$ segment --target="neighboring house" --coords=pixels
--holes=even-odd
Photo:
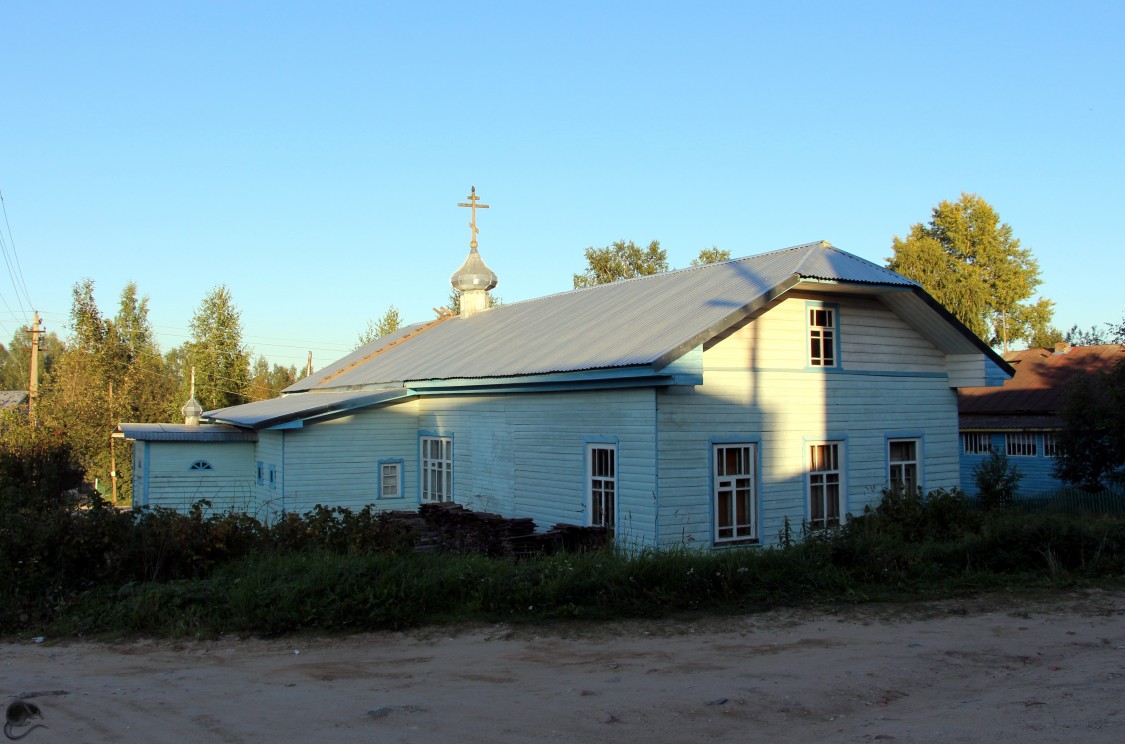
[[[134,441],[135,503],[184,508],[197,498],[271,518],[281,511],[302,512],[320,504],[414,510],[420,503],[454,501],[472,509],[533,518],[542,528],[558,523],[609,526],[627,546],[718,546],[775,543],[786,518],[794,529],[834,525],[879,499],[884,487],[949,488],[960,483],[956,388],[1002,383],[1012,372],[1005,362],[914,283],[899,274],[820,242],[729,261],[632,279],[488,308],[487,293],[497,282],[474,248],[451,282],[461,294],[461,315],[409,326],[365,346],[287,389],[282,397],[204,413],[200,426],[122,424],[117,435]]]
[[[973,496],[978,492],[973,475],[974,468],[988,458],[991,449],[1004,454],[1023,476],[1019,488],[1020,496],[1033,496],[1049,492],[1066,485],[1052,475],[1059,430],[1063,427],[1060,413],[1068,385],[1076,376],[1107,372],[1125,357],[1125,347],[1119,344],[1078,346],[1061,343],[1053,350],[1038,348],[1006,353],[1003,358],[1015,369],[1015,375],[1001,387],[968,387],[957,390],[961,436],[961,488]]]

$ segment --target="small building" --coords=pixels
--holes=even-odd
[[[1003,453],[1022,475],[1019,490],[1021,496],[1035,496],[1051,492],[1067,485],[1053,476],[1052,471],[1062,420],[1060,414],[1069,384],[1078,376],[1089,376],[1108,371],[1125,358],[1125,346],[1118,344],[1086,346],[1072,346],[1064,342],[1052,349],[1036,348],[1006,353],[1004,357],[1014,370],[1014,376],[1000,387],[966,387],[958,390],[959,423],[961,432],[961,488],[970,496],[977,493],[973,470],[988,457],[991,450]]]
[[[787,520],[794,529],[835,525],[879,499],[884,487],[951,488],[960,482],[956,388],[1001,384],[1012,373],[1008,364],[909,279],[822,242],[490,307],[486,296],[498,281],[476,250],[475,229],[469,257],[450,281],[461,294],[461,313],[410,326],[370,343],[288,388],[279,398],[204,413],[200,426],[122,424],[118,435],[134,441],[135,503],[185,508],[197,497],[272,519],[279,512],[303,512],[319,505],[401,510],[451,500],[468,508],[535,520],[542,528],[558,523],[608,526],[625,545],[718,547],[775,543]]]

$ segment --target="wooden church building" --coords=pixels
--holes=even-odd
[[[450,280],[462,299],[460,314],[409,326],[369,344],[289,387],[279,398],[211,411],[186,424],[121,424],[116,435],[133,441],[134,504],[186,508],[197,499],[271,520],[280,512],[303,512],[317,505],[409,510],[422,503],[453,501],[471,509],[534,519],[539,524],[607,525],[625,545],[713,547],[775,543],[784,521],[813,528],[836,524],[879,499],[884,487],[951,488],[960,484],[957,388],[1002,384],[1013,372],[1007,363],[908,278],[822,242],[490,307],[487,294],[498,282],[477,251],[475,217],[469,255]]]

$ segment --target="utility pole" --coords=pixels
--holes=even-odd
[[[306,370],[306,376],[311,376],[313,369],[313,363],[312,352],[311,349],[308,353],[308,358]]]
[[[33,426],[36,421],[36,405],[38,397],[38,359],[40,335],[42,331],[40,318],[37,311],[34,314],[33,324],[28,330],[31,336],[29,388],[29,421]]]
[[[111,458],[110,467],[112,502],[116,507],[117,504],[117,476],[115,454],[115,439],[110,436],[110,454]],[[113,382],[109,381],[109,397],[111,420],[114,420],[114,411]]]

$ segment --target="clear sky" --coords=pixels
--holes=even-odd
[[[1088,326],[1122,318],[1124,257],[1114,235],[1125,201],[1125,3],[1117,2],[568,2],[66,2],[9,0],[0,7],[0,178],[8,224],[0,224],[10,276],[0,275],[0,338],[5,342],[39,309],[49,330],[64,335],[74,282],[91,277],[102,312],[114,315],[120,291],[130,279],[151,299],[150,315],[165,350],[185,341],[193,312],[210,288],[225,282],[241,310],[246,343],[275,362],[302,366],[310,349],[319,368],[353,347],[360,330],[394,303],[409,322],[429,319],[450,293],[449,277],[469,251],[468,210],[457,208],[474,184],[489,209],[478,213],[480,252],[501,281],[494,293],[509,302],[570,289],[586,247],[658,239],[677,268],[713,244],[741,256],[821,239],[880,264],[891,254],[892,237],[929,218],[933,205],[971,191],[987,199],[1041,263],[1041,295],[1056,301],[1055,326]],[[17,259],[24,284],[9,281]]]

